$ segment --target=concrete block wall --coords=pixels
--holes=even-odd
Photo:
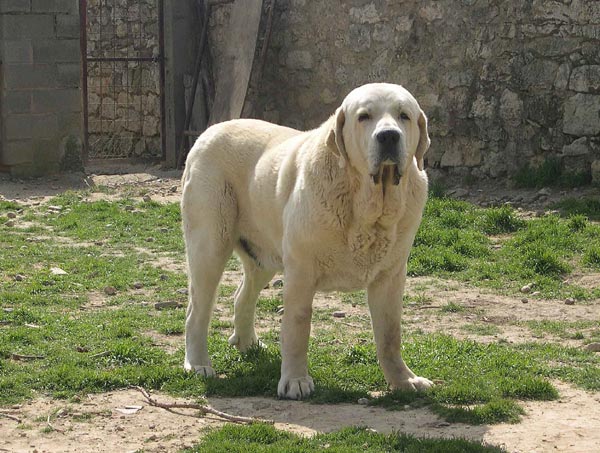
[[[0,144],[0,168],[18,176],[33,176],[80,167],[83,132],[81,76],[81,59],[79,25],[79,0],[0,0],[0,57],[1,61],[0,84],[0,115],[1,121]]]

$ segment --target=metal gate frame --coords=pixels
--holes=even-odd
[[[161,150],[161,157],[164,162],[166,155],[166,126],[165,103],[165,56],[164,33],[164,0],[157,0],[158,18],[157,17],[158,33],[159,56],[153,57],[94,57],[88,56],[87,39],[87,6],[88,0],[79,0],[80,26],[80,44],[82,60],[82,83],[83,105],[84,141],[82,160],[85,165],[90,161],[89,154],[89,131],[88,90],[88,62],[151,62],[158,63],[159,69],[160,136]],[[98,159],[104,162],[115,160],[120,162],[127,161],[136,161],[136,158],[119,158],[115,159]]]

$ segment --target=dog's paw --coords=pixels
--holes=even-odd
[[[245,338],[238,335],[235,333],[229,337],[228,342],[231,346],[235,346],[240,352],[245,352],[249,349],[254,346],[265,347],[265,345],[260,341],[256,335],[250,336]]]
[[[216,373],[212,366],[201,366],[197,365],[195,366],[187,365],[187,363],[185,367],[186,371],[192,372],[201,377],[205,377],[209,378],[217,376],[216,375]]]
[[[282,376],[278,385],[278,394],[279,398],[286,399],[300,400],[309,396],[314,389],[313,379],[309,375],[299,378],[287,378]]]
[[[404,390],[415,391],[423,391],[431,388],[434,384],[432,381],[423,377],[415,376],[391,385],[392,389]]]

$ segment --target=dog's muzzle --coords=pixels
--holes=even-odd
[[[377,159],[379,162],[375,173],[371,175],[373,179],[374,184],[379,184],[382,180],[387,178],[383,178],[385,172],[386,176],[393,171],[392,182],[395,186],[399,184],[401,176],[399,165],[400,157],[400,145],[401,133],[398,129],[387,128],[379,131],[374,135],[377,142]]]

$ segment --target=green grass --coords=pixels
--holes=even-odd
[[[304,438],[290,433],[279,431],[273,427],[265,424],[256,424],[248,426],[227,425],[222,428],[208,433],[197,446],[185,451],[190,452],[235,453],[258,452],[281,453],[308,453],[325,451],[335,453],[373,453],[378,452],[431,453],[482,453],[503,452],[501,448],[490,446],[484,446],[479,443],[460,439],[438,439],[420,438],[403,434],[394,434],[386,435],[375,433],[363,428],[346,428],[336,432],[327,434],[321,434],[308,438]]]
[[[577,215],[581,215],[596,221],[600,220],[600,199],[596,198],[583,198],[577,199],[573,198],[569,198],[560,201],[553,206],[555,209],[559,209],[564,216]]]
[[[51,212],[46,205],[25,208],[18,216],[32,223],[27,229],[0,227],[0,404],[16,403],[40,394],[63,398],[138,385],[196,399],[206,395],[275,397],[280,365],[278,328],[262,336],[267,348],[240,354],[226,343],[232,328],[230,320],[214,319],[209,347],[214,366],[221,378],[204,380],[182,372],[184,309],[155,310],[154,302],[175,301],[185,305],[187,296],[179,291],[187,285],[185,274],[159,266],[154,257],[166,257],[181,265],[184,259],[178,205],[127,201],[82,202],[76,193],[67,193],[49,202],[62,207],[60,213]],[[573,272],[583,273],[597,268],[600,227],[580,215],[567,218],[552,216],[522,221],[510,207],[481,209],[464,202],[431,198],[409,262],[409,274],[456,280],[516,294],[523,284],[533,282],[543,297],[573,296],[582,301],[600,296],[600,291],[562,282]],[[404,336],[403,355],[415,373],[443,381],[425,394],[388,392],[370,403],[396,410],[426,405],[448,420],[472,423],[516,422],[522,412],[518,401],[554,399],[558,396],[549,379],[560,379],[590,390],[600,390],[600,357],[590,352],[560,345],[491,343],[483,344],[442,335],[416,333]],[[309,366],[317,387],[311,403],[355,402],[359,398],[371,398],[369,391],[386,392],[386,384],[378,364],[370,330],[356,332],[339,323],[332,323],[329,312],[315,318],[318,333],[310,341]],[[529,325],[532,331],[591,341],[600,336],[600,326],[595,324]],[[280,297],[262,298],[258,302],[258,318],[277,326]],[[234,286],[221,285],[218,304],[231,309]],[[339,451],[352,451],[351,441],[369,435],[358,431],[339,439]],[[341,294],[343,303],[365,305],[365,292]],[[429,302],[424,292],[407,297],[407,303],[418,306]],[[449,303],[440,310],[441,315],[463,311],[461,304]],[[161,348],[149,333],[167,336],[172,347]],[[23,209],[14,203],[0,202],[0,212]],[[473,326],[472,332],[493,336],[494,330]],[[232,257],[227,269],[238,270],[240,261]],[[118,289],[115,296],[103,295],[107,285]],[[51,267],[61,267],[67,275],[52,275]],[[396,438],[382,436],[376,442],[396,442]],[[135,282],[142,282],[142,290],[132,289]],[[19,361],[19,355],[40,358]],[[453,451],[432,445],[432,451]],[[90,303],[104,298],[103,307]],[[406,438],[417,445],[424,440]]]
[[[564,171],[561,162],[559,158],[549,158],[537,167],[531,167],[528,163],[516,173],[513,179],[517,187],[523,188],[560,187],[578,187],[590,184],[591,180],[591,175],[583,173],[576,173]]]
[[[598,267],[600,245],[600,226],[578,216],[565,219],[555,215],[549,215],[538,219],[524,220],[519,218],[511,207],[505,206],[499,208],[481,209],[462,201],[433,198],[427,204],[422,225],[416,237],[409,261],[408,273],[414,276],[435,276],[466,281],[472,284],[515,294],[523,285],[533,282],[542,297],[551,298],[573,297],[579,300],[586,300],[600,297],[600,288],[584,288],[564,282],[572,272]],[[491,240],[499,234],[503,236],[498,248],[493,246],[499,241]]]

